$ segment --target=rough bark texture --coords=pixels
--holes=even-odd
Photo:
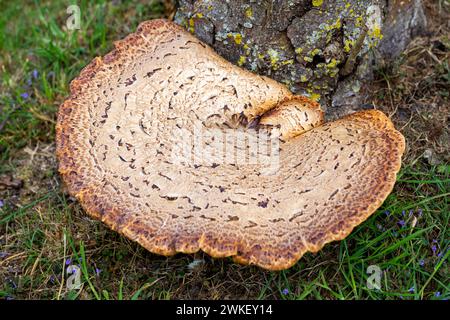
[[[320,102],[327,111],[327,118],[334,118],[362,108],[366,83],[370,82],[374,66],[390,61],[401,53],[413,37],[424,30],[426,23],[421,0],[335,0],[283,0],[263,1],[241,0],[226,1],[220,0],[181,0],[174,21],[181,25],[214,48],[218,53],[230,61],[259,74],[266,75],[287,85],[293,92],[306,95]]]

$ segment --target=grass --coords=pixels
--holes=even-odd
[[[280,272],[268,272],[255,267],[234,265],[230,259],[212,259],[201,253],[167,258],[152,254],[87,217],[77,203],[63,192],[58,175],[54,150],[54,130],[57,108],[67,94],[69,81],[95,56],[104,54],[110,50],[114,41],[133,31],[140,21],[167,14],[163,3],[143,1],[112,2],[108,1],[80,1],[82,20],[80,31],[68,32],[65,28],[67,2],[37,1],[10,2],[6,5],[0,1],[2,11],[0,22],[0,206],[0,298],[25,299],[217,299],[221,298],[294,299],[446,299],[450,297],[449,273],[450,247],[449,227],[450,167],[448,160],[448,116],[450,73],[448,62],[449,39],[446,30],[435,29],[434,36],[418,39],[396,67],[380,71],[376,80],[373,101],[390,115],[408,139],[408,151],[394,191],[379,210],[342,241],[329,244],[317,254],[307,254],[291,269]],[[368,290],[366,283],[368,278],[367,267],[376,264],[382,271],[380,290]],[[68,276],[65,271],[68,265],[79,265],[81,286],[78,290],[67,290]],[[430,10],[448,10],[448,3],[433,4],[427,3]],[[431,46],[437,40],[446,46],[446,53]],[[431,149],[432,158],[421,156],[426,149]],[[423,64],[420,70],[412,70],[407,66]],[[432,106],[426,110],[417,107],[425,104]]]

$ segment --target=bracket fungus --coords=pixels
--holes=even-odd
[[[115,49],[102,58],[95,58],[70,85],[71,95],[60,107],[57,126],[57,152],[60,172],[70,194],[76,197],[88,214],[154,253],[165,255],[203,251],[214,257],[233,257],[236,262],[255,265],[272,270],[288,269],[306,252],[317,252],[328,242],[345,238],[353,228],[369,217],[382,203],[393,188],[405,146],[404,138],[382,112],[374,110],[358,112],[335,121],[323,124],[323,114],[318,104],[306,98],[294,95],[282,84],[234,66],[184,29],[165,19],[142,22],[135,33],[115,43]]]

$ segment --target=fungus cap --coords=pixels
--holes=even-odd
[[[166,20],[153,20],[141,24],[135,33],[116,43],[114,50],[102,58],[95,58],[71,84],[71,95],[60,107],[57,126],[57,152],[60,172],[69,192],[78,199],[88,214],[155,253],[165,255],[203,251],[214,257],[232,257],[239,263],[254,264],[270,270],[290,268],[306,251],[316,252],[330,241],[342,239],[379,207],[393,188],[405,146],[403,137],[382,112],[373,110],[356,113],[333,122],[323,123],[323,114],[318,104],[304,97],[293,96],[284,85],[236,67],[219,56],[214,51],[180,27]],[[249,141],[254,137],[259,141],[264,132],[269,144],[251,150]],[[221,149],[210,148],[214,145],[223,145],[225,140],[231,159],[224,160]],[[238,141],[242,134],[249,144],[243,146],[228,142]]]

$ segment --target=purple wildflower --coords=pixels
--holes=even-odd
[[[39,74],[37,70],[35,68],[32,72],[32,77],[35,79],[37,79]]]
[[[402,216],[405,216],[406,213],[404,209],[402,212]]]
[[[286,288],[282,290],[282,294],[284,295],[288,295],[289,294],[289,290]]]
[[[420,217],[422,217],[423,213],[422,209],[418,209],[419,218]]]
[[[4,202],[0,199],[0,208],[4,206]]]
[[[414,285],[413,287],[412,287],[407,291],[410,293],[414,293],[415,291]]]
[[[409,217],[411,217],[413,213],[413,210],[410,210],[409,213]]]
[[[65,262],[66,265],[70,265],[72,261],[71,258],[67,258]]]
[[[404,227],[405,225],[405,221],[404,220],[400,220],[398,223],[399,226]]]
[[[22,93],[19,95],[24,99],[28,99],[29,98],[29,94],[26,92]]]
[[[442,294],[438,291],[433,295],[436,297],[440,297],[441,295]]]
[[[390,211],[388,210],[387,210],[383,213],[387,216],[391,215],[390,214]]]
[[[437,246],[436,245],[432,245],[431,250],[432,248],[433,254],[436,254],[437,248]]]
[[[95,268],[95,272],[97,276],[101,273],[102,270],[98,268]]]
[[[422,267],[423,267],[425,263],[424,259],[422,259],[419,261],[419,265]]]

